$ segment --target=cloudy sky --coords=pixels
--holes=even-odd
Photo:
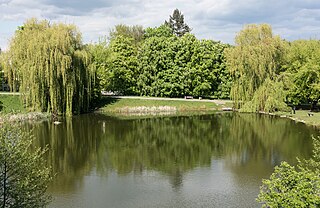
[[[279,34],[283,38],[290,40],[315,38],[320,39],[320,0],[161,0],[163,1],[155,0],[0,0],[0,47],[6,50],[9,41],[17,27],[25,22],[28,18],[35,17],[43,19],[47,19],[53,22],[61,21],[60,22],[76,24],[80,29],[83,34],[84,42],[97,42],[99,37],[107,35],[109,30],[116,24],[139,25],[146,27],[153,27],[158,26],[164,22],[172,13],[176,7],[185,15],[185,21],[193,30],[192,32],[199,38],[204,38],[218,40],[223,42],[232,43],[236,34],[245,24],[256,23],[268,23],[272,25],[275,34]]]

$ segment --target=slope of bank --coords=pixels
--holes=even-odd
[[[16,122],[25,121],[32,120],[32,121],[36,120],[40,120],[49,118],[51,116],[47,113],[37,112],[27,112],[27,111],[24,106],[19,94],[15,93],[2,93],[4,94],[0,94],[0,123],[5,122],[3,121]]]
[[[150,113],[161,113],[170,112],[174,113],[175,112],[208,111],[221,110],[224,108],[229,108],[232,106],[232,102],[228,100],[205,100],[193,99],[171,98],[166,98],[144,97],[138,97],[124,96],[126,97],[118,96],[104,96],[101,100],[98,107],[98,112],[109,113],[127,114]]]
[[[270,115],[274,115],[279,116],[283,118],[288,118],[297,122],[305,123],[305,124],[317,127],[318,128],[320,128],[320,113],[318,112],[312,112],[305,110],[297,110],[294,115],[292,112],[277,112]]]

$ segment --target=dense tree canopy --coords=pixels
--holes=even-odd
[[[47,21],[39,21],[35,19],[31,19],[26,22],[15,34],[10,44],[9,50],[6,55],[6,59],[5,68],[7,72],[9,80],[15,91],[18,86],[24,97],[25,102],[27,106],[34,110],[47,111],[60,114],[65,113],[68,115],[88,111],[90,104],[95,72],[90,67],[91,58],[82,44],[81,40],[81,36],[74,25],[56,24],[51,24]]]
[[[216,97],[225,98],[229,96],[230,82],[229,75],[226,71],[224,62],[225,62],[223,51],[227,46],[218,42],[207,40],[198,40],[194,35],[188,34],[180,38],[176,36],[167,34],[168,29],[165,25],[158,28],[150,29],[146,29],[146,39],[139,54],[139,69],[140,75],[138,79],[138,87],[140,94],[150,96],[173,97],[179,97],[187,95],[198,96],[211,96],[215,95]],[[224,92],[218,92],[218,88],[222,89],[222,85],[225,85]]]
[[[279,36],[274,36],[270,25],[263,24],[261,25],[247,25],[235,38],[236,46],[228,50],[226,54],[228,67],[233,76],[234,82],[232,88],[231,96],[234,101],[237,108],[241,108],[245,111],[272,111],[285,108],[285,94],[283,90],[284,87],[282,83],[280,74],[283,62],[285,51],[285,47],[284,43]]]
[[[283,68],[286,69],[286,74],[288,77],[288,81],[287,85],[288,89],[288,97],[287,95],[288,102],[295,104],[303,103],[316,102],[320,99],[320,40],[299,40],[298,41],[294,41],[288,44],[288,50],[286,58],[286,63]]]
[[[110,43],[103,41],[91,47],[94,59],[93,64],[97,69],[100,82],[102,89],[126,95],[139,95],[169,97],[181,97],[186,95],[199,96],[213,96],[219,98],[228,98],[231,84],[231,77],[226,69],[224,51],[228,46],[219,42],[215,42],[210,40],[198,40],[193,34],[187,34],[180,38],[173,34],[170,27],[164,24],[158,27],[145,29],[144,41],[137,45],[133,38],[119,34],[111,39]]]
[[[131,38],[124,37],[120,35],[111,41],[109,45],[109,55],[106,60],[106,63],[108,67],[107,71],[105,71],[106,81],[105,89],[125,95],[132,95],[136,93],[137,66],[138,65],[137,60],[137,50],[134,46],[134,40]]]
[[[177,8],[168,21],[158,27],[145,29],[141,26],[116,25],[110,32],[108,39],[102,39],[96,44],[83,45],[81,41],[81,35],[73,25],[58,24],[51,24],[47,21],[30,20],[17,30],[10,44],[9,50],[1,56],[6,75],[14,91],[19,89],[23,94],[26,105],[32,110],[37,110],[68,114],[85,112],[89,109],[94,93],[95,99],[102,89],[126,95],[139,95],[169,97],[196,96],[208,96],[216,98],[232,98],[236,108],[249,112],[287,110],[286,102],[291,104],[308,103],[317,103],[320,97],[320,70],[319,66],[320,54],[320,42],[316,40],[303,40],[291,42],[286,42],[278,36],[273,35],[271,25],[247,25],[236,37],[234,47],[210,40],[199,40],[191,33],[188,25],[184,23],[184,16]]]
[[[32,139],[29,134],[22,133],[20,128],[11,124],[1,124],[0,133],[0,206],[4,208],[15,207],[23,207],[30,208],[45,207],[50,200],[50,196],[46,195],[47,186],[51,179],[50,169],[46,167],[43,158],[44,150],[38,149],[31,153],[30,148],[32,143]]]

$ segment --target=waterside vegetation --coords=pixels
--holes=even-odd
[[[96,43],[86,44],[82,43],[81,35],[76,26],[59,23],[52,24],[45,20],[30,19],[25,22],[23,26],[19,27],[12,39],[8,50],[0,55],[0,66],[4,73],[0,76],[9,83],[13,91],[18,90],[22,93],[23,102],[26,108],[31,111],[41,111],[59,115],[67,115],[78,114],[90,111],[95,108],[99,102],[101,90],[123,95],[130,95],[164,97],[182,97],[186,96],[201,97],[211,97],[219,99],[233,99],[235,108],[243,112],[267,112],[290,111],[290,106],[309,103],[313,111],[320,97],[320,70],[319,66],[320,54],[320,42],[316,40],[300,40],[289,42],[274,34],[270,25],[265,24],[255,25],[246,25],[236,36],[234,46],[213,40],[197,39],[191,32],[190,26],[184,22],[184,16],[179,10],[175,10],[168,20],[159,26],[152,28],[144,28],[138,25],[130,26],[120,24],[110,31],[109,36],[101,39]]]
[[[228,101],[220,100],[196,100],[174,99],[159,99],[150,97],[130,98],[121,98],[123,99],[108,97],[102,97],[100,104],[101,107],[96,111],[104,113],[144,113],[151,112],[149,113],[164,112],[181,112],[204,111],[211,111],[222,110],[222,108],[228,108],[232,107],[232,102]]]
[[[211,102],[164,101],[101,98],[100,91],[109,91],[121,95],[130,95],[164,97],[172,98],[188,96],[197,97],[210,97],[218,99],[232,99],[234,103],[233,107],[242,112],[262,112],[282,114],[277,112],[290,112],[290,108],[300,104],[309,104],[312,111],[317,110],[316,106],[320,98],[320,40],[305,40],[287,41],[274,34],[269,24],[247,25],[236,36],[234,46],[211,40],[199,40],[191,33],[191,29],[184,21],[184,16],[176,9],[171,17],[160,26],[146,29],[140,26],[117,25],[110,33],[108,38],[102,38],[99,42],[86,45],[82,43],[81,34],[75,25],[57,23],[53,24],[46,20],[29,19],[17,29],[10,43],[8,51],[0,53],[0,81],[8,83],[13,91],[20,91],[21,100],[16,96],[0,96],[0,109],[2,113],[38,111],[67,116],[88,112],[98,107],[105,112],[130,111],[186,111],[219,109],[218,104]],[[284,163],[277,167],[269,180],[265,180],[258,199],[266,207],[320,207],[319,192],[319,141],[315,140],[315,153],[313,159],[299,162],[297,168]],[[20,166],[28,168],[19,170],[17,178],[21,179],[23,188],[31,188],[25,184],[36,182],[35,178],[40,178],[41,184],[33,190],[17,188],[22,186],[11,181],[18,193],[11,193],[21,198],[10,200],[21,204],[25,202],[27,207],[33,203],[45,205],[48,198],[42,198],[49,177],[47,169],[39,170],[37,165],[25,161],[38,161],[43,152],[36,151],[38,155],[25,155],[25,149],[10,145],[7,137],[14,136],[15,142],[23,141],[16,139],[22,135],[17,129],[9,136],[9,127],[1,128],[1,146],[13,148],[13,155],[5,158],[7,154],[2,147],[0,153],[1,169],[0,173],[6,173],[7,162],[16,162],[15,158],[22,158]],[[285,114],[289,117],[304,120],[308,123],[319,125],[319,113],[297,112],[297,114]],[[31,181],[27,181],[26,172],[35,174]],[[201,142],[195,141],[194,145],[205,148]],[[35,197],[28,202],[18,201],[30,197]],[[5,189],[3,189],[3,202],[7,201]],[[1,185],[7,186],[7,180],[1,180]],[[28,140],[25,145],[29,147],[30,142]],[[122,147],[116,144],[115,148]],[[6,175],[0,175],[6,179]]]

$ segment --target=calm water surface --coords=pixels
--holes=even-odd
[[[260,207],[255,200],[258,193],[262,178],[268,178],[274,167],[284,160],[294,163],[296,157],[305,158],[310,157],[312,145],[311,135],[318,135],[317,131],[302,124],[288,120],[268,116],[248,114],[224,113],[219,113],[210,115],[178,116],[130,119],[121,119],[99,114],[82,115],[65,121],[58,126],[48,122],[33,124],[36,145],[42,146],[49,145],[50,151],[46,154],[46,159],[57,175],[50,187],[49,192],[55,198],[49,207],[108,207],[112,208],[165,207]]]

